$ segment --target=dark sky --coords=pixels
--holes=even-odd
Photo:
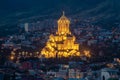
[[[0,9],[2,10],[6,10],[6,11],[18,9],[19,10],[23,9],[27,9],[35,7],[39,7],[43,8],[47,7],[45,8],[54,7],[62,7],[64,5],[69,7],[70,6],[74,7],[75,6],[79,6],[84,4],[85,5],[93,5],[94,4],[95,5],[100,2],[102,1],[100,0],[3,0],[1,1],[0,2]]]
[[[92,17],[94,16],[105,15],[105,18],[104,16],[102,17],[107,19],[112,17],[116,18],[113,16],[118,16],[117,18],[118,20],[120,16],[119,12],[120,14],[120,0],[0,0],[0,24],[5,24],[6,22],[10,22],[11,20],[11,22],[22,19],[42,15],[49,15],[53,14],[54,16],[54,13],[58,14],[62,11],[64,10],[65,11],[70,14],[74,14],[74,15],[76,14],[81,15],[82,12],[88,11],[90,13],[83,13],[86,14],[82,17],[91,16],[89,17],[93,16]],[[109,16],[106,16],[107,15]]]

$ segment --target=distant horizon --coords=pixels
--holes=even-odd
[[[30,0],[3,0],[5,1],[0,1],[0,30],[1,28],[0,33],[1,34],[5,35],[2,33],[5,32],[5,29],[8,29],[9,32],[10,28],[16,28],[20,23],[29,22],[40,20],[41,17],[41,15],[44,20],[45,18],[52,19],[56,19],[61,16],[62,11],[65,11],[67,16],[69,17],[69,16],[76,19],[80,19],[84,21],[85,20],[90,20],[90,23],[92,23],[103,26],[104,28],[109,29],[113,27],[117,27],[120,26],[115,23],[120,23],[120,1],[118,0],[43,0],[45,1],[37,0],[36,1]],[[11,31],[10,32],[11,34]]]

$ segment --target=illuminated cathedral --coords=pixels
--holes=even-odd
[[[64,11],[63,14],[57,22],[58,24],[58,29],[56,33],[57,34],[51,34],[49,37],[49,38],[48,42],[47,42],[45,47],[42,49],[41,54],[43,56],[46,58],[54,58],[58,57],[56,58],[67,57],[73,57],[78,56],[76,57],[80,56],[79,48],[79,44],[76,43],[76,39],[74,35],[72,35],[70,30],[69,28],[70,24],[70,20],[65,16]]]

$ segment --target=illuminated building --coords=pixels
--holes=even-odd
[[[42,49],[41,54],[46,58],[54,58],[58,57],[56,58],[67,57],[80,56],[79,48],[79,44],[78,44],[75,42],[76,40],[75,36],[71,34],[69,27],[70,25],[70,20],[64,15],[64,11],[63,14],[60,18],[57,23],[58,23],[58,29],[56,33],[57,34],[51,34],[49,37],[49,38],[48,42],[47,42],[45,47]]]

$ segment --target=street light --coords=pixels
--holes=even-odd
[[[14,60],[14,56],[12,54],[10,57],[10,60]]]

